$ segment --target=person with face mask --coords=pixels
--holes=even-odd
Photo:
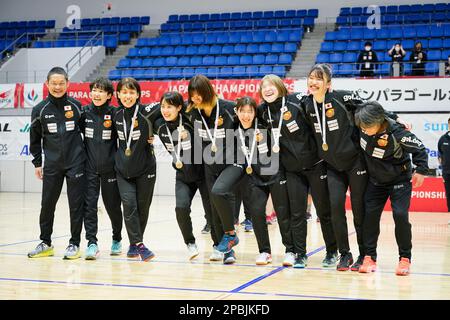
[[[406,52],[405,51],[400,43],[396,43],[388,52],[388,53],[392,60],[392,63],[390,71],[390,76],[394,76],[394,65],[397,64],[399,65],[399,76],[402,76],[404,72],[403,68],[403,64],[402,62],[405,56],[406,56]]]
[[[413,51],[410,56],[410,61],[412,64],[412,71],[411,75],[414,76],[424,76],[425,74],[425,66],[427,59],[427,54],[422,50],[422,46],[421,42],[417,42]]]
[[[377,67],[378,59],[376,52],[372,50],[372,43],[370,42],[366,42],[365,45],[364,50],[360,52],[357,62],[359,64],[360,76],[361,77],[373,77],[374,75],[374,69]]]

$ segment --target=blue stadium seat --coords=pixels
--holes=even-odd
[[[265,65],[263,65],[259,67],[259,68],[258,74],[262,77],[263,77],[268,74],[272,74],[273,72],[273,67],[271,66]]]
[[[329,61],[329,54],[327,53],[319,53],[316,58],[316,63],[328,63]]]
[[[270,54],[265,57],[265,64],[273,65],[278,64],[278,55],[276,54]]]
[[[403,30],[403,37],[406,38],[415,38],[417,36],[416,31],[417,30],[413,27],[404,27]]]
[[[139,49],[137,48],[130,48],[128,52],[128,56],[131,57],[137,57],[139,52]]]
[[[357,73],[356,66],[353,64],[343,64],[339,66],[339,75],[346,76],[352,76],[356,74]]]
[[[158,57],[153,60],[153,66],[156,67],[161,67],[165,65],[165,59],[161,57]]]
[[[338,16],[336,19],[336,24],[339,26],[344,26],[349,24],[349,17],[345,16]]]
[[[342,51],[346,51],[347,47],[347,42],[335,42],[334,45],[334,50],[332,51],[338,52]]]
[[[188,46],[186,50],[186,55],[197,55],[198,53],[198,47],[196,46]]]
[[[176,46],[174,49],[173,55],[180,56],[182,56],[186,54],[186,47],[184,46]]]
[[[318,18],[319,12],[319,10],[317,9],[309,9],[307,15],[308,17],[317,18]]]
[[[242,65],[251,65],[253,62],[253,57],[250,55],[241,55],[240,57],[239,64]]]
[[[213,55],[217,55],[222,53],[222,46],[218,45],[214,45],[210,46],[209,54]]]
[[[450,38],[446,38],[446,40],[445,38],[442,44],[442,47],[446,49],[450,48]]]
[[[123,59],[120,59],[117,65],[117,68],[128,68],[130,65],[130,59],[125,58],[121,58]]]
[[[346,28],[347,29],[342,29],[337,32],[336,36],[336,40],[350,40],[351,38],[350,29]]]
[[[227,57],[225,56],[216,56],[215,59],[214,65],[219,66],[223,66],[227,65]]]
[[[337,40],[336,37],[337,33],[333,31],[329,31],[325,33],[325,37],[324,40],[327,41],[333,41]]]
[[[342,7],[340,10],[340,14],[338,15],[342,16],[346,16],[350,15],[351,11],[351,8],[347,7]]]
[[[203,22],[209,21],[210,19],[210,15],[208,14],[200,14],[199,16],[199,20]]]
[[[169,71],[168,78],[171,79],[179,79],[183,78],[183,69],[181,68],[171,68]]]
[[[178,60],[178,58],[176,57],[170,56],[172,57],[167,57],[165,60],[165,66],[167,66],[172,67],[177,66]]]
[[[220,78],[231,78],[233,74],[233,68],[231,67],[221,67],[220,70]]]
[[[142,60],[139,58],[134,58],[136,59],[131,59],[130,64],[130,68],[141,68],[142,66]]]
[[[372,40],[377,38],[376,30],[374,29],[364,29],[363,34],[363,39],[368,40]]]
[[[423,26],[423,27],[416,29],[416,36],[419,38],[427,38],[431,36],[430,32],[430,28],[427,26]]]
[[[351,32],[351,39],[354,40],[359,40],[364,39],[364,29],[357,28],[353,28],[353,30]]]
[[[118,80],[122,79],[121,78],[121,74],[123,73],[119,70],[113,69],[115,70],[110,70],[108,74],[108,78],[113,81]]]
[[[450,50],[443,50],[441,56],[441,60],[448,60],[448,58],[450,55]]]
[[[373,49],[376,51],[385,51],[387,49],[386,42],[387,41],[382,40],[379,40],[375,41],[373,45]]]
[[[358,51],[362,50],[362,43],[359,41],[352,41],[347,44],[347,51]]]
[[[426,74],[433,75],[438,75],[439,71],[439,63],[435,62],[427,62],[425,66],[425,70]]]
[[[259,77],[259,70],[258,66],[247,66],[246,69],[246,73],[248,77],[252,78]]]
[[[144,68],[148,68],[153,66],[153,60],[155,59],[151,58],[146,58],[142,60],[142,67]]]
[[[182,67],[189,66],[190,64],[190,58],[186,56],[181,56],[183,57],[179,57],[177,62],[177,66]]]
[[[285,46],[281,43],[273,43],[271,47],[271,48],[270,52],[275,53],[283,53],[285,48]]]
[[[444,27],[444,36],[446,37],[450,37],[450,24],[446,24]]]
[[[429,50],[427,54],[428,60],[434,61],[442,59],[441,58],[441,51],[439,50]]]
[[[236,66],[234,65],[239,65],[240,61],[240,57],[235,55],[234,55],[227,57],[227,65]]]
[[[193,68],[184,68],[183,71],[183,77],[184,79],[188,79],[192,78],[195,74],[195,69]]]
[[[234,54],[241,55],[241,54],[245,54],[246,52],[246,45],[242,44],[238,44],[234,46]]]
[[[286,74],[286,71],[284,66],[273,66],[273,68],[272,73],[282,78],[284,78]]]
[[[192,57],[191,57],[190,61],[190,65],[193,66],[201,66],[203,63],[203,57],[201,56],[194,56]]]
[[[135,69],[137,70],[133,70],[133,78],[134,78],[139,81],[139,80],[143,80],[146,79],[145,74],[145,70],[143,69]]]
[[[208,55],[210,52],[210,46],[208,45],[200,45],[198,48],[198,54],[201,55]]]
[[[346,63],[355,63],[357,60],[357,55],[356,53],[346,52],[348,53],[344,53],[343,58],[343,62]]]
[[[299,9],[301,10],[297,10],[296,15],[296,17],[303,18],[307,17],[308,13],[308,11],[304,9]]]
[[[265,56],[261,54],[258,54],[253,56],[253,64],[257,65],[261,65],[265,63]]]
[[[330,63],[341,63],[343,61],[343,57],[342,53],[333,53],[331,54],[330,55]]]
[[[234,66],[232,70],[232,76],[235,78],[241,78],[246,77],[246,67],[244,66]]]
[[[403,30],[399,27],[395,28],[389,29],[389,38],[392,39],[401,39],[403,36]]]
[[[214,56],[204,56],[203,59],[203,65],[206,66],[213,66],[215,64],[215,60]]]
[[[431,37],[435,38],[439,38],[443,37],[444,33],[444,28],[440,26],[438,26],[432,25],[430,28],[430,33]]]
[[[206,76],[211,79],[213,79],[218,78],[218,77],[220,73],[220,69],[216,67],[211,67],[207,69]]]
[[[151,49],[148,47],[143,47],[139,49],[138,54],[139,57],[146,57],[151,55]]]
[[[294,43],[285,43],[284,46],[284,52],[287,53],[295,53],[297,50],[297,45]]]
[[[322,42],[320,50],[320,52],[330,52],[334,50],[334,43],[332,42]]]
[[[389,30],[385,28],[383,29],[377,29],[376,32],[376,38],[379,39],[388,39],[389,37]]]
[[[391,6],[387,6],[386,11],[386,13],[391,14],[397,14],[398,12],[398,6],[390,5]]]
[[[285,54],[280,54],[278,62],[279,64],[288,65],[292,64],[293,58],[292,60],[292,55],[283,53]]]
[[[126,69],[122,71],[121,75],[124,79],[125,78],[133,77],[133,70],[131,69]]]

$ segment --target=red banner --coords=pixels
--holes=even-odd
[[[448,212],[446,201],[445,191],[443,181],[441,177],[433,178],[435,177],[428,177],[424,179],[424,184],[419,188],[413,188],[412,193],[410,209],[411,212]],[[347,192],[346,207],[347,210],[351,210],[351,205],[349,195]],[[392,211],[391,205],[389,199],[384,209],[386,211]]]

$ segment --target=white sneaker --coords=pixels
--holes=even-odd
[[[292,267],[294,265],[296,257],[295,253],[291,252],[287,252],[285,255],[283,262],[283,266],[290,267]]]
[[[214,247],[214,250],[209,259],[211,261],[222,261],[224,256],[224,253],[219,251],[219,250],[216,249],[216,247]]]
[[[256,259],[256,265],[267,265],[267,264],[272,262],[272,259],[271,254],[264,252],[263,252],[259,254]]]
[[[199,255],[199,253],[197,245],[195,243],[191,243],[187,245],[187,247],[189,254],[189,260],[191,260],[195,258]]]

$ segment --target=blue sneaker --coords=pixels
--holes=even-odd
[[[97,244],[90,244],[87,249],[86,252],[85,260],[96,260],[99,255],[99,250]]]
[[[224,264],[232,264],[236,262],[236,259],[234,250],[232,250],[227,253],[224,254],[223,263]]]
[[[113,256],[120,255],[122,252],[122,245],[120,241],[113,240],[112,244],[111,249],[110,255]]]
[[[144,247],[146,246],[142,243],[137,246],[139,254],[139,257],[140,255],[142,261],[147,262],[151,260],[151,259],[155,257],[154,253],[146,247]]]
[[[293,267],[296,268],[305,268],[307,265],[307,258],[306,254],[298,254],[294,264]]]
[[[237,236],[237,234],[233,235],[225,234],[222,239],[218,246],[217,245],[217,250],[224,253],[227,253],[231,251],[231,249],[239,243],[239,239]]]
[[[245,232],[252,232],[253,230],[253,225],[251,220],[249,219],[245,219],[244,224],[244,228]]]
[[[127,257],[130,258],[135,258],[139,256],[139,253],[137,245],[131,245],[130,244],[129,249],[127,253]]]

